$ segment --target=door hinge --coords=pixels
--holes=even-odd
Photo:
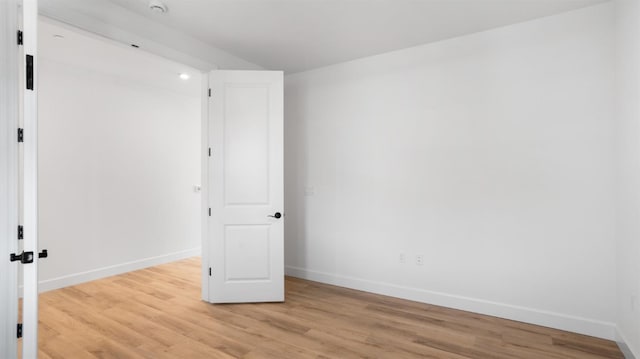
[[[209,157],[211,157],[211,147],[210,149],[209,147],[208,152]]]
[[[18,240],[20,240],[24,239],[24,229],[22,225],[18,225]]]
[[[212,276],[212,269],[213,268],[209,267],[209,276]]]
[[[211,216],[211,208],[209,208],[208,211],[209,216]]]
[[[19,143],[24,142],[24,130],[22,128],[18,128],[17,135],[17,139]]]
[[[18,30],[17,33],[17,44],[19,45],[23,45],[23,32],[20,30]]]
[[[212,95],[212,91],[210,87],[208,90],[208,96],[211,97]]]
[[[31,251],[27,252],[23,251],[21,254],[17,255],[13,253],[10,254],[10,262],[19,261],[23,264],[26,264],[33,263],[34,259],[34,252]]]
[[[29,91],[34,89],[34,56],[32,55],[27,54],[26,57],[26,87]]]
[[[22,338],[23,334],[23,325],[22,323],[18,323],[17,326],[17,338]]]

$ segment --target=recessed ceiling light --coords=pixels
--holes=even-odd
[[[158,0],[153,0],[149,1],[149,8],[152,12],[160,14],[166,13],[168,10],[167,6],[160,1]]]
[[[184,80],[188,80],[190,77],[190,75],[186,73],[182,73],[179,75],[180,79]]]

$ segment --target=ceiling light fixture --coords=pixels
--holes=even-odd
[[[167,6],[165,4],[158,0],[150,0],[149,3],[149,8],[152,12],[160,14],[165,14],[168,10]]]
[[[190,77],[190,75],[186,73],[182,73],[179,75],[180,79],[184,80],[188,80]]]

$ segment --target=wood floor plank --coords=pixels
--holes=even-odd
[[[156,359],[175,358],[396,358],[471,359],[475,358],[532,359],[572,359],[624,358],[614,342],[498,318],[394,298],[293,278],[285,279],[286,303],[211,305],[200,300],[200,258],[191,258],[184,260],[41,294],[40,309],[40,356],[45,359],[68,358],[152,358]]]

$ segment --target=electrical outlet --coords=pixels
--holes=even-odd
[[[305,186],[304,191],[304,195],[307,196],[311,196],[315,195],[315,187],[311,186]]]
[[[404,253],[400,253],[399,256],[399,263],[404,263],[402,264],[406,263],[406,255]]]
[[[420,254],[421,255],[416,255],[416,265],[423,265],[424,263],[424,256]]]

